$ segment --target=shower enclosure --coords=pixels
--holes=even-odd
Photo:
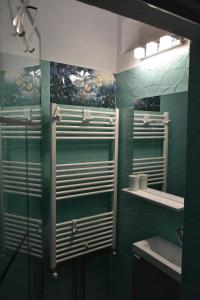
[[[9,106],[5,103],[1,103],[0,120],[0,140],[1,138],[0,159],[1,168],[0,175],[1,233],[0,246],[0,295],[1,299],[13,299],[16,295],[20,295],[20,299],[35,299],[33,295],[40,289],[39,285],[36,289],[37,282],[36,276],[40,276],[41,270],[41,262],[36,259],[41,257],[42,249],[41,228],[40,205],[35,201],[40,201],[41,195],[41,168],[37,156],[38,141],[39,117],[40,117],[39,108],[33,108],[17,106]]]
[[[41,134],[40,93],[40,80],[41,76],[40,63],[40,39],[34,23],[36,8],[32,7],[34,14],[26,6],[26,12],[22,1],[12,1],[2,0],[0,4],[0,299],[4,300],[19,299],[23,300],[42,299],[42,225],[41,221],[42,191],[41,185],[42,175],[40,154]],[[31,35],[29,50],[25,39]],[[19,27],[27,34],[19,36]],[[16,27],[13,20],[17,21]],[[28,5],[28,0],[24,4]]]

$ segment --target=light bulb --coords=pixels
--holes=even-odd
[[[150,42],[146,44],[146,56],[149,56],[157,53],[158,51],[158,43],[156,42]]]
[[[166,35],[160,38],[159,50],[161,51],[162,50],[168,49],[172,47],[173,39],[173,37],[168,35]]]
[[[139,48],[135,48],[134,51],[134,57],[137,59],[141,59],[145,57],[145,49],[141,47],[137,47]]]

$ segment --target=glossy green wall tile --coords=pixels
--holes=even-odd
[[[163,60],[161,61],[158,57],[158,62],[149,60],[148,59],[143,61],[140,66],[117,74],[117,85],[118,93],[122,96],[121,99],[122,105],[126,105],[128,99],[128,102],[137,98],[142,98],[163,95],[176,93],[186,91],[188,90],[189,56],[187,52],[183,55],[178,55],[174,57],[170,57],[167,61]]]
[[[168,145],[169,149],[168,158],[168,192],[174,194],[185,197],[185,187],[186,165],[186,157],[187,135],[187,119],[188,97],[188,92],[181,92],[173,94],[161,96],[161,112],[169,112],[170,119],[169,128],[169,141]]]
[[[169,111],[172,118],[169,149],[169,191],[182,195],[184,192],[186,137],[187,91],[188,87],[188,53],[171,61],[171,63],[163,62],[159,67],[153,66],[146,68],[140,68],[132,69],[116,75],[116,87],[117,105],[120,110],[120,131],[121,133],[119,143],[119,183],[118,206],[118,254],[113,260],[113,299],[131,299],[132,283],[132,243],[153,236],[159,235],[178,244],[177,236],[175,230],[183,224],[183,213],[177,213],[169,209],[160,207],[124,193],[121,189],[128,187],[128,176],[132,171],[132,153],[141,157],[145,157],[147,153],[153,155],[161,155],[161,144],[158,142],[150,142],[147,147],[146,142],[133,142],[131,134],[133,129],[132,126],[133,121],[129,117],[133,107],[134,100],[139,97],[143,98],[151,96],[161,95],[161,112]]]

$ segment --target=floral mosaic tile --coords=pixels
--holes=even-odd
[[[31,105],[36,105],[40,104],[40,87],[41,73],[40,66],[34,66],[32,67],[28,67],[20,69],[15,69],[3,70],[1,78],[1,104],[7,106],[13,106],[24,105],[22,106]]]
[[[154,96],[156,97],[151,97],[140,99],[136,99],[134,104],[134,108],[135,110],[146,111],[160,111],[160,96]]]
[[[100,107],[107,108],[115,108],[115,78],[113,74],[103,72],[71,65],[68,65],[59,63],[51,62],[50,69],[50,84],[51,102],[55,102],[61,104],[88,106]]]

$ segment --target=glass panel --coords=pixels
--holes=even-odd
[[[42,280],[42,238],[41,209],[42,201],[40,149],[41,133],[40,92],[40,80],[41,76],[40,65],[40,40],[34,27],[34,21],[37,10],[33,8],[27,9],[24,18],[22,26],[24,28],[25,34],[18,35],[17,28],[13,26],[13,21],[18,14],[23,8],[23,1],[18,0],[12,1],[2,0],[0,4],[0,299],[7,300],[15,299],[19,297],[22,300],[37,300],[42,299],[42,288],[41,284]]]

